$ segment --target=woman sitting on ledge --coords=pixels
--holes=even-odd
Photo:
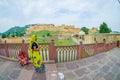
[[[28,59],[24,52],[20,51],[19,50],[18,57],[19,62],[21,65],[22,66],[26,64],[28,64]]]

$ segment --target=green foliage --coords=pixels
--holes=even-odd
[[[88,34],[89,29],[86,27],[82,27],[81,30],[85,32],[85,34]]]
[[[19,37],[24,36],[25,33],[27,28],[28,28],[28,25],[27,25],[23,27],[16,26],[12,28],[11,28],[7,31],[3,33],[2,34],[2,38],[9,37],[16,37],[14,36]]]
[[[56,47],[57,46],[65,46],[72,45],[76,45],[76,44],[72,39],[68,39],[60,40],[58,39],[54,41]]]
[[[11,37],[15,37],[14,33],[13,35],[12,33]]]
[[[65,40],[61,39],[63,40],[57,39],[55,40],[54,41],[55,46],[63,46],[76,45],[76,43],[71,39],[63,39]],[[39,38],[36,40],[40,43],[50,43],[51,41],[51,39],[47,38]]]
[[[44,38],[45,36],[46,35],[41,36]]]
[[[110,33],[112,30],[109,28],[108,27],[106,23],[104,22],[100,25],[99,30],[99,32],[102,33]]]
[[[29,34],[27,34],[24,36],[31,37],[33,33],[34,34],[35,34],[39,37],[43,37],[43,38],[47,36],[55,35],[60,34],[56,31],[53,31],[43,30],[41,31],[33,32]]]
[[[43,38],[39,38],[36,40],[40,43],[48,43],[52,41],[49,39]]]
[[[2,35],[2,38],[6,38],[6,34],[4,32]]]
[[[50,33],[47,33],[47,36],[50,36]]]

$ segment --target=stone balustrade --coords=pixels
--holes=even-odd
[[[79,45],[63,46],[54,46],[54,41],[53,41],[49,43],[39,43],[40,49],[40,53],[44,61],[55,60],[55,62],[64,62],[71,61],[79,59],[81,59],[84,53],[84,51],[90,56],[96,55],[96,54],[107,51],[113,48],[118,46],[117,42],[106,43],[105,39],[103,43],[97,43],[97,40],[95,43],[91,44],[82,44],[82,42],[79,43]],[[5,40],[5,42],[0,44],[0,55],[8,57],[13,59],[17,59],[18,58],[17,55],[21,49],[28,57],[28,58],[30,57],[29,52],[29,44],[22,42],[24,43],[7,43]]]

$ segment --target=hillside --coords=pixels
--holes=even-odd
[[[43,30],[41,31],[33,32],[29,34],[24,35],[27,37],[30,37],[33,33],[40,37],[44,37],[54,35],[56,35],[60,33],[56,31],[54,31]]]
[[[11,28],[5,32],[1,34],[2,36],[2,38],[9,37],[15,37],[15,36],[19,37],[23,36],[26,32],[26,29],[30,26],[27,25],[23,27],[17,26]]]
[[[44,37],[48,36],[62,34],[60,35],[65,35],[69,34],[69,35],[78,33],[76,34],[78,34],[82,31],[82,27],[81,29],[79,28],[77,28],[73,25],[61,25],[57,26],[53,24],[29,24],[27,25],[26,25],[22,27],[20,26],[16,26],[11,28],[5,32],[4,33],[0,33],[0,36],[2,36],[2,38],[11,37],[20,37],[25,36],[26,37],[30,37],[33,33],[39,36],[40,37]],[[88,33],[90,34],[99,33],[99,29],[98,31],[97,28],[91,28],[93,29],[89,29]],[[120,33],[116,31],[115,31],[112,33]],[[85,32],[84,29],[83,31]],[[86,28],[85,26],[84,28]]]
[[[78,28],[76,28],[72,25],[64,25],[56,26],[53,24],[28,24],[30,25],[26,25],[23,27],[17,26],[13,27],[6,31],[7,32],[2,33],[2,38],[11,37],[15,37],[28,36],[29,37],[34,33],[41,37],[49,36],[52,35],[56,35],[60,33],[64,33],[62,34],[69,33],[77,33],[81,30]]]
[[[0,33],[0,37],[2,34],[3,33]]]

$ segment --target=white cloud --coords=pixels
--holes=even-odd
[[[11,19],[5,18],[4,18],[0,20],[0,26],[1,30],[0,28],[1,32],[5,32],[6,31],[10,28],[14,26],[16,26],[20,25],[19,22],[16,21]]]
[[[13,2],[8,2],[8,0],[5,0],[4,5],[4,6],[9,7],[6,9],[11,10],[13,10],[13,8],[16,8],[17,11],[13,11],[14,13],[11,18],[11,15],[8,14],[9,22],[10,22],[10,19],[13,26],[14,25],[16,25],[16,22],[13,22],[17,20],[19,25],[37,23],[52,23],[57,25],[58,24],[72,24],[77,26],[78,27],[86,26],[87,27],[99,27],[99,25],[104,21],[113,29],[116,25],[116,31],[118,28],[118,26],[120,26],[119,20],[120,18],[119,14],[120,12],[120,5],[117,1],[113,0],[108,0],[110,1],[104,0],[96,0],[98,1],[92,0],[28,0],[18,0],[20,1],[10,0]],[[2,25],[6,25],[6,29],[7,27],[12,25],[10,23],[4,24],[5,23],[1,24],[1,21],[5,21],[4,20],[0,20],[0,27]],[[0,18],[5,18],[6,15],[2,16],[1,17],[1,12],[0,14]],[[3,14],[4,13],[4,9],[2,9],[0,7],[0,10],[3,10]],[[1,3],[0,1],[0,5],[4,3],[3,2]],[[18,14],[17,16],[15,15],[14,14]],[[8,3],[5,3],[6,2]],[[18,17],[19,16],[21,17]]]
[[[34,7],[35,3],[36,2],[28,2],[28,4],[26,4],[26,7],[23,7],[23,14],[29,16],[31,13]]]

